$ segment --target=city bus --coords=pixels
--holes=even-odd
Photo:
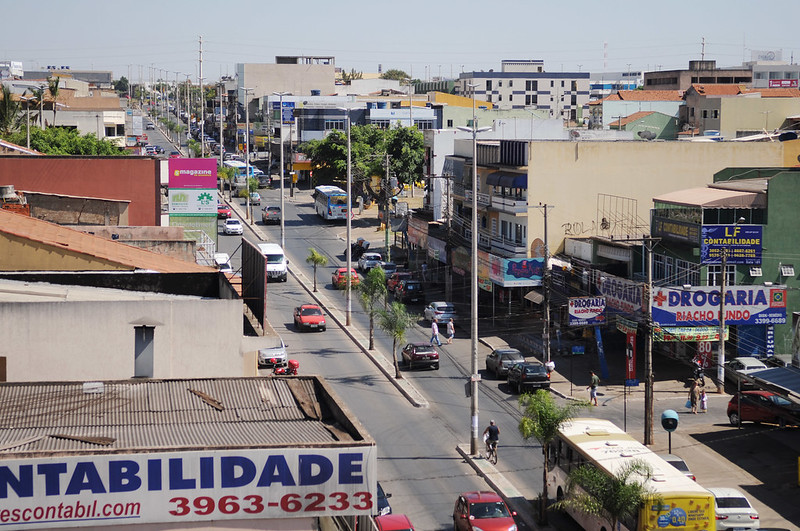
[[[564,422],[549,449],[550,467],[548,482],[556,489],[556,498],[561,499],[565,496],[568,473],[572,469],[582,465],[591,465],[606,474],[616,474],[627,464],[637,460],[647,463],[652,469],[653,475],[643,483],[654,494],[640,509],[634,521],[620,522],[620,529],[630,531],[648,531],[652,530],[669,531],[714,531],[716,527],[715,504],[711,493],[609,421],[595,418],[578,418]],[[596,516],[589,515],[573,510],[567,510],[568,514],[586,531],[610,531],[610,523]]]
[[[316,186],[314,193],[316,213],[326,220],[332,220],[345,219],[349,211],[347,204],[347,195],[345,191],[335,186],[327,185]]]
[[[248,165],[244,162],[236,160],[228,160],[223,162],[224,167],[232,168],[234,171],[234,179],[231,185],[238,189],[247,187],[247,182],[246,175],[248,171]],[[250,178],[258,178],[263,172],[251,165],[249,167]]]

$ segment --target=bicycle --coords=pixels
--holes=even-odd
[[[497,450],[498,441],[489,441],[487,451],[485,457],[491,464],[496,465],[498,457]]]

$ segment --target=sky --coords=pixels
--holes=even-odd
[[[102,0],[39,0],[34,10],[28,2],[3,0],[4,25],[0,37],[0,60],[21,61],[25,70],[45,69],[48,65],[67,66],[77,70],[112,70],[115,80],[125,75],[130,81],[148,80],[152,69],[171,80],[176,72],[197,79],[201,36],[203,52],[203,78],[209,82],[235,73],[235,63],[274,63],[277,55],[334,56],[336,65],[348,71],[373,72],[400,69],[418,79],[458,76],[461,71],[499,70],[502,59],[543,59],[546,71],[591,73],[685,69],[691,59],[716,60],[718,66],[737,66],[750,59],[754,50],[771,50],[781,53],[784,62],[800,62],[800,0],[703,0],[695,2],[490,0],[406,0],[390,2],[382,0],[299,1],[251,0],[140,0],[129,2]]]

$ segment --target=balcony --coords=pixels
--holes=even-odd
[[[505,196],[493,195],[491,198],[491,206],[495,209],[501,212],[516,214],[523,213],[527,213],[527,209],[528,207],[526,199],[520,199],[509,196]]]
[[[524,242],[513,240],[505,239],[501,237],[493,237],[491,240],[491,252],[506,258],[516,258],[527,257],[527,248]]]
[[[488,194],[478,192],[477,197],[477,201],[478,205],[483,206],[491,206],[492,202],[492,197]],[[471,190],[470,192],[470,199],[471,197]]]

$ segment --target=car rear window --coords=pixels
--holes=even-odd
[[[405,287],[408,291],[419,290],[421,286],[418,284],[408,282],[410,283],[406,283]]]
[[[541,374],[546,372],[546,370],[544,366],[534,365],[529,365],[525,366],[525,373],[533,375],[534,374]]]
[[[749,502],[745,498],[739,497],[716,497],[716,503],[719,508],[731,509],[734,508],[749,508],[750,506]]]
[[[437,310],[445,312],[452,313],[456,310],[455,309],[453,305],[442,305],[437,308]]]
[[[421,347],[417,347],[416,349],[416,353],[419,354],[429,354],[434,353],[437,351],[432,347],[423,346]]]

